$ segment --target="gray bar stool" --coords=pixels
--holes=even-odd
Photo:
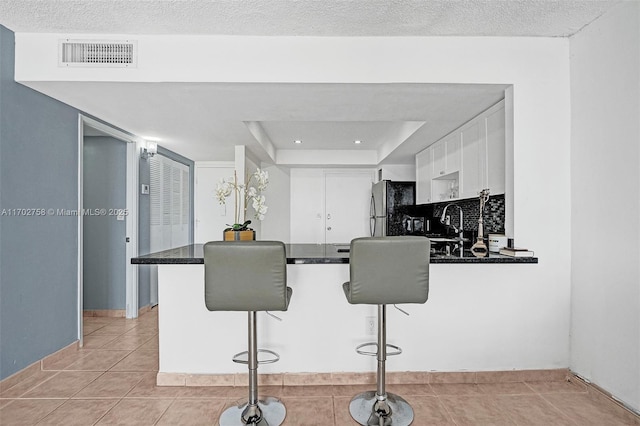
[[[285,245],[280,241],[216,241],[205,243],[204,248],[205,280],[205,304],[209,311],[248,311],[248,351],[236,354],[232,361],[248,364],[249,376],[249,394],[247,403],[231,407],[224,411],[220,418],[220,426],[252,425],[275,426],[282,424],[286,415],[286,408],[276,397],[264,397],[258,400],[257,364],[276,362],[280,358],[275,352],[257,348],[257,334],[256,311],[287,311],[292,291],[287,285]],[[258,352],[270,354],[271,358],[258,361]]]
[[[403,236],[401,237],[384,237],[358,238],[351,241],[350,252],[350,281],[343,284],[343,289],[349,304],[378,304],[378,325],[377,342],[363,344],[355,348],[359,354],[377,356],[377,389],[356,395],[349,404],[350,415],[361,425],[392,426],[406,426],[412,423],[414,416],[412,407],[400,396],[385,391],[385,365],[387,356],[400,354],[402,350],[397,346],[386,344],[386,304],[425,303],[428,297],[429,279],[430,243],[428,238],[415,236]],[[364,350],[368,346],[376,346],[376,352]],[[387,353],[387,348],[393,349]]]

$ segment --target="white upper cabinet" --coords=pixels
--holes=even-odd
[[[433,157],[432,159],[433,150],[431,146],[416,154],[416,204],[423,204],[432,202],[432,196],[431,181],[433,173]]]
[[[445,144],[443,139],[441,141],[434,143],[431,149],[432,151],[433,164],[432,171],[432,179],[442,175],[446,174],[446,149]]]
[[[491,195],[503,194],[505,190],[505,114],[504,101],[501,101],[416,155],[417,204],[435,202],[450,199],[476,198],[481,190],[489,188]]]
[[[480,121],[475,120],[463,126],[461,131],[462,139],[462,167],[460,187],[460,198],[471,198],[478,195],[481,190],[484,189],[483,184],[484,179],[483,166],[484,147],[485,142],[484,133]]]
[[[475,198],[481,190],[488,188],[491,195],[504,194],[505,188],[505,116],[504,101],[501,101],[461,127],[462,143],[462,160],[460,190],[460,198]]]
[[[444,138],[446,150],[446,162],[447,160],[446,173],[448,174],[457,172],[460,170],[461,162],[461,139],[459,134],[456,132]]]
[[[505,193],[505,166],[506,162],[505,149],[505,115],[504,102],[501,102],[496,110],[487,114],[486,119],[486,137],[487,159],[487,186],[493,195]]]
[[[432,177],[433,179],[440,178],[446,175],[460,171],[461,155],[461,144],[459,132],[455,132],[432,145],[433,153],[433,172]]]

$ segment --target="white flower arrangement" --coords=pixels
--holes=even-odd
[[[247,210],[250,200],[255,211],[254,217],[259,220],[263,220],[267,212],[268,208],[265,204],[266,198],[261,194],[266,188],[268,184],[268,172],[258,168],[253,174],[247,176],[244,184],[239,184],[235,171],[233,177],[224,178],[217,184],[216,193],[216,197],[220,204],[226,204],[226,200],[233,191],[235,200],[234,215],[234,219],[235,223],[225,230],[241,231],[251,229],[247,226],[251,223],[251,220],[246,220]],[[239,199],[244,199],[244,205],[242,217],[242,222],[240,222],[240,210]],[[256,187],[250,185],[254,179],[257,185]]]

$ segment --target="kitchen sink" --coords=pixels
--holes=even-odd
[[[459,238],[455,238],[439,237],[431,237],[433,238],[429,238],[431,242],[437,242],[435,243],[444,242],[459,242],[460,240]]]

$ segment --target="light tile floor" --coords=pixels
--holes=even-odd
[[[157,311],[153,310],[134,320],[103,318],[85,318],[85,347],[72,355],[49,364],[42,370],[6,389],[0,389],[0,425],[185,425],[216,424],[222,409],[246,395],[246,388],[218,387],[155,387],[155,378],[158,367],[158,344]],[[389,385],[387,390],[402,395],[413,407],[416,415],[415,426],[432,425],[640,425],[638,418],[620,408],[577,381],[564,382],[527,382],[468,384],[439,383],[416,385]],[[348,403],[354,394],[367,390],[371,386],[266,386],[260,388],[260,393],[280,397],[287,407],[286,426],[334,425],[355,425],[348,412]]]

